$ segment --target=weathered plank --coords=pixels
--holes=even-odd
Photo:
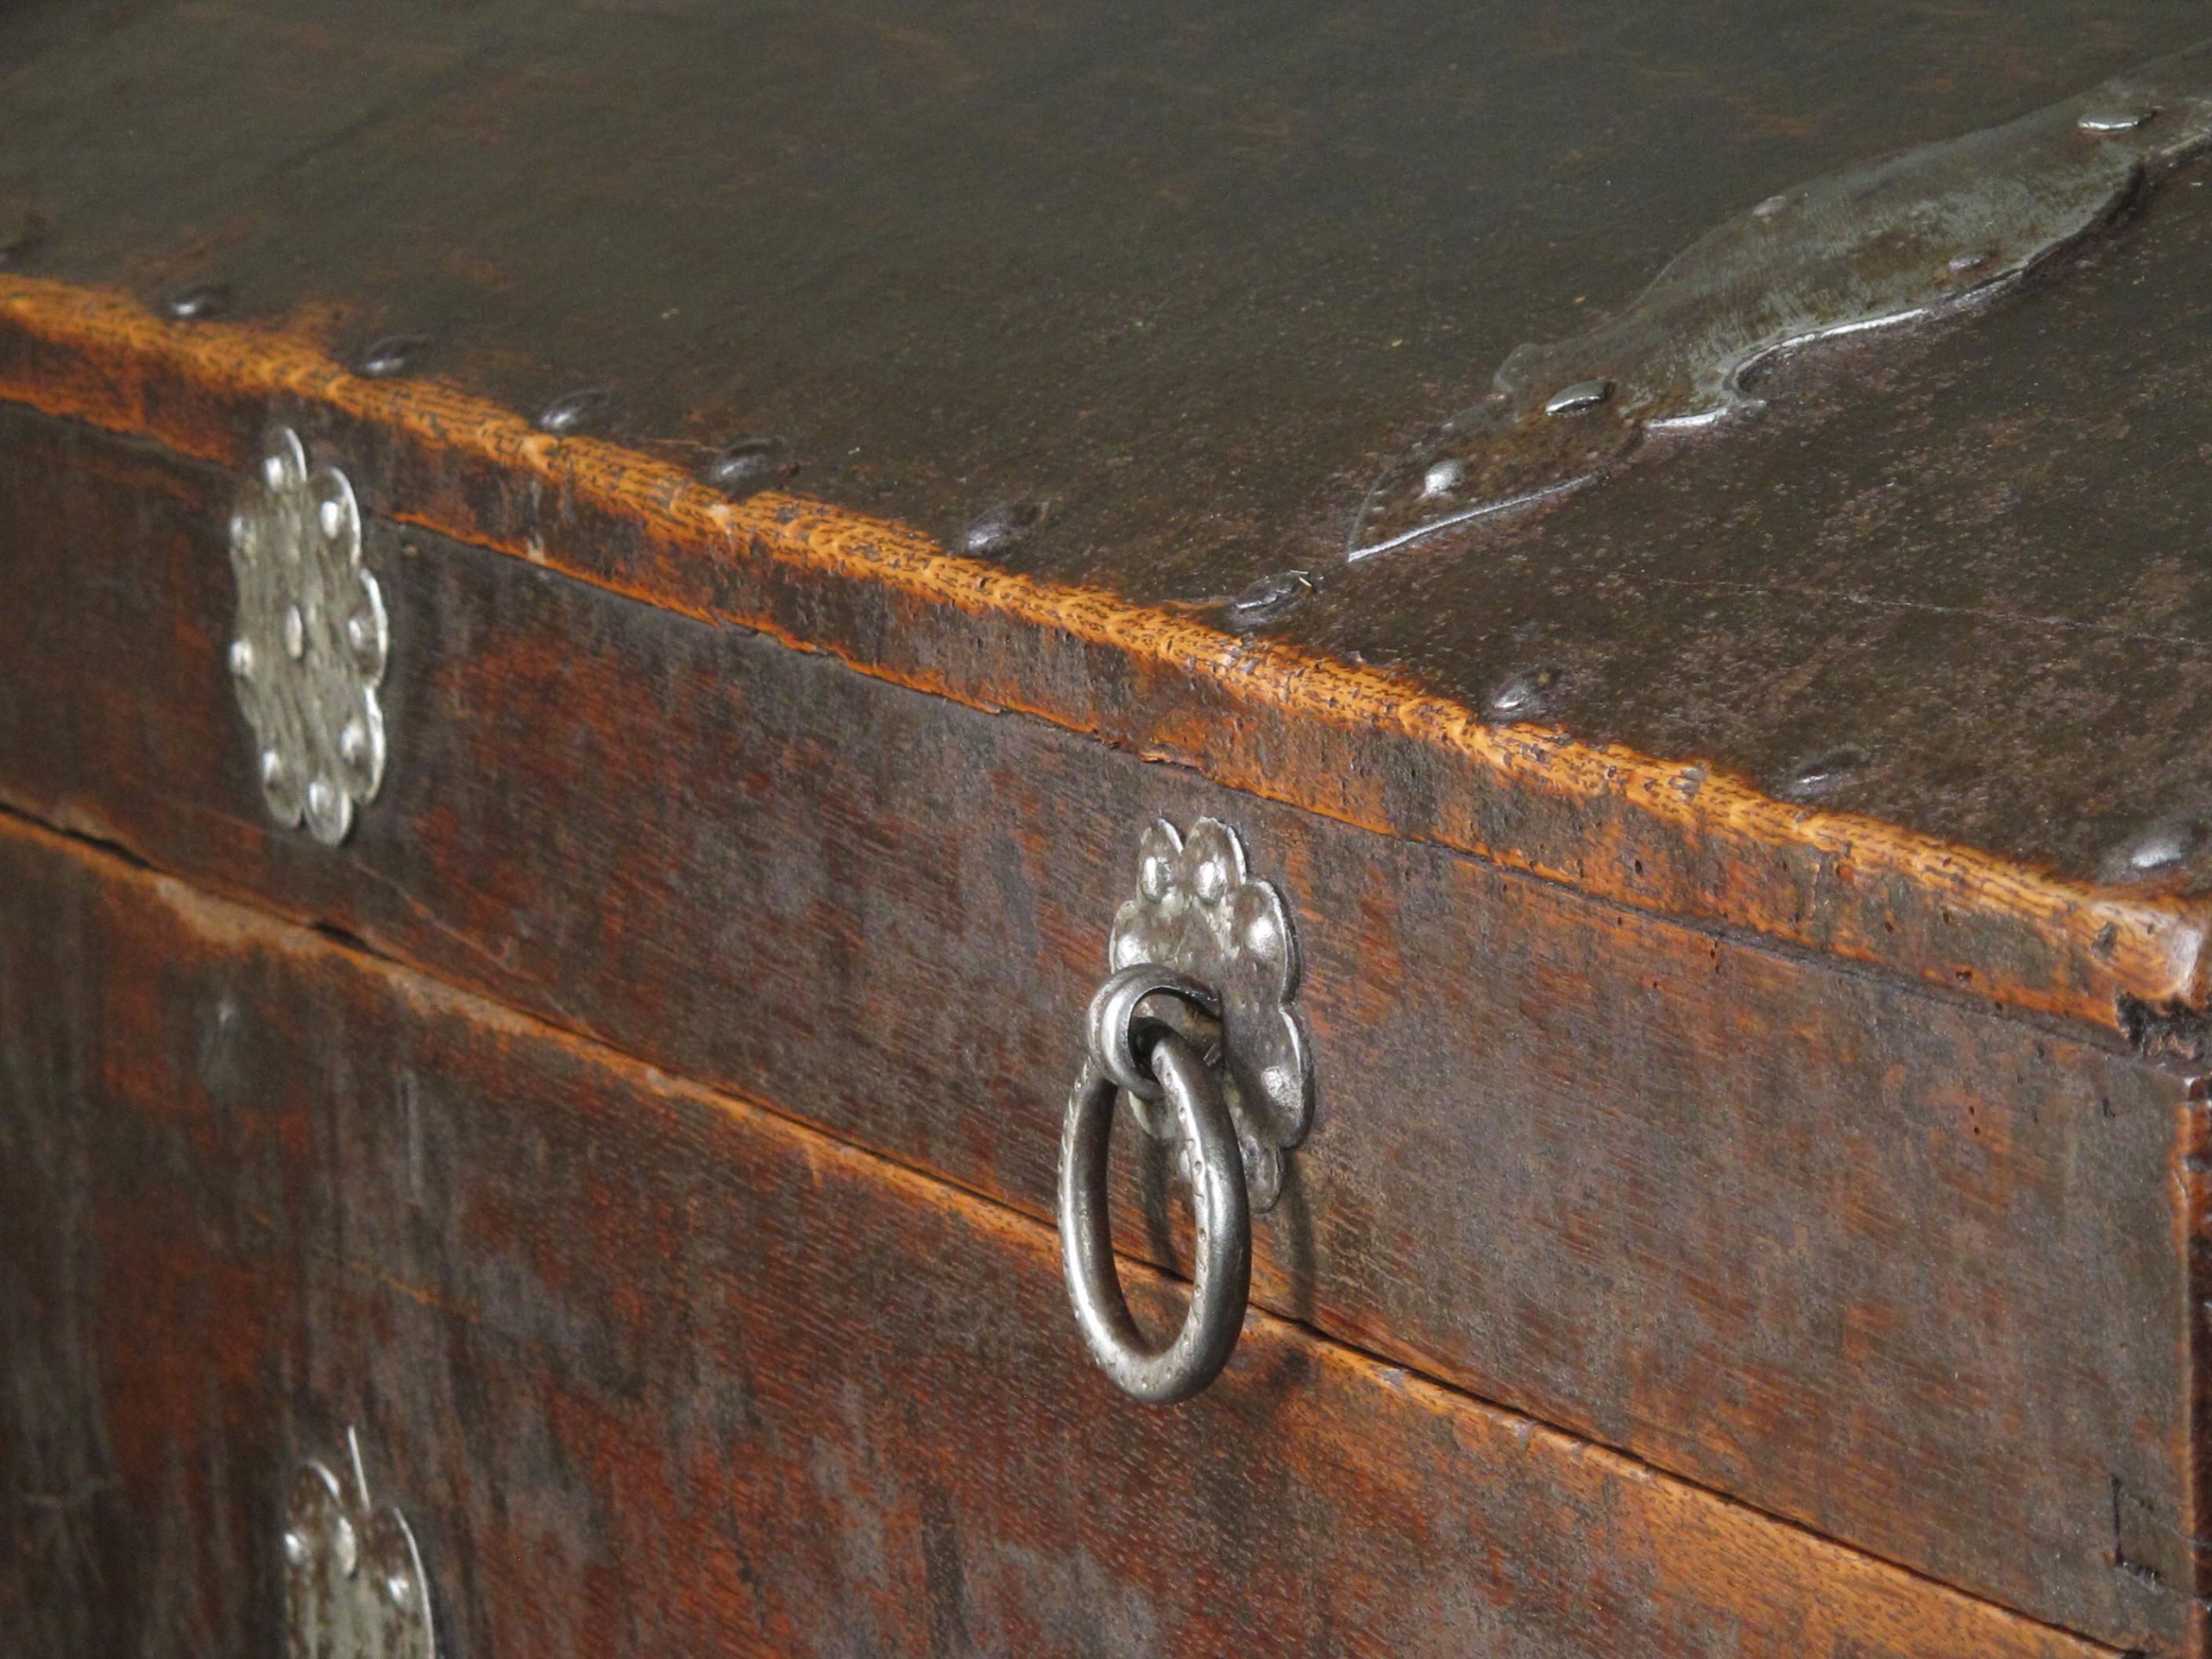
[[[2191,1305],[2179,1178],[2196,1127],[2179,1077],[1891,983],[1661,923],[1474,862],[1241,796],[1020,717],[995,719],[850,674],[757,637],[627,602],[513,560],[380,526],[371,551],[394,615],[389,781],[337,854],[266,823],[222,662],[230,605],[221,474],[20,418],[0,447],[0,797],[303,917],[1041,1215],[1077,1028],[1146,820],[1215,813],[1238,825],[1297,910],[1322,1095],[1284,1207],[1260,1225],[1257,1294],[1278,1311],[1923,1571],[2110,1640],[2178,1650],[2191,1603]],[[1172,1255],[1158,1224],[1127,1234],[1158,1260]]]
[[[0,1602],[18,1652],[273,1651],[283,1593],[276,1522],[287,1462],[361,1426],[374,1485],[410,1512],[455,1654],[559,1658],[626,1652],[1712,1656],[2087,1659],[2100,1650],[1255,1314],[1231,1371],[1186,1410],[1151,1411],[1116,1396],[1071,1339],[1050,1230],[758,1110],[40,831],[0,826],[0,1044],[11,1097],[0,1129],[0,1233],[13,1397],[0,1458],[10,1548],[0,1556]],[[1142,1312],[1157,1318],[1175,1292],[1133,1267]]]

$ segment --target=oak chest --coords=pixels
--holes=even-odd
[[[2212,45],[2201,3],[1139,7],[33,3],[0,9],[0,1638],[8,1654],[876,1654],[2203,1656],[2208,1653],[2208,948],[2212,945]]]

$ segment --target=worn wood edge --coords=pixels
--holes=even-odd
[[[1425,841],[1645,911],[1743,931],[2143,1042],[2146,1024],[2203,1009],[2212,987],[2212,903],[2080,883],[1860,815],[1818,811],[1776,799],[1744,779],[1533,726],[1497,725],[1392,675],[1283,644],[1241,638],[1185,613],[1138,605],[1107,591],[1048,582],[951,553],[915,528],[774,491],[735,501],[663,459],[601,438],[550,436],[516,413],[435,380],[372,380],[349,372],[307,331],[158,319],[131,295],[21,276],[0,276],[0,398],[230,468],[242,464],[272,411],[341,443],[374,512],[684,614],[756,630],[873,677],[988,710],[1019,712],[1199,771],[1215,782],[1395,837]]]
[[[2212,1656],[2212,1079],[2201,1074],[2188,1080],[2188,1107],[2178,1123],[2172,1162],[2175,1241],[2187,1266],[2186,1302],[2182,1312],[2187,1362],[2185,1443],[2183,1449],[2185,1515],[2182,1542],[2188,1581],[2174,1589],[2191,1601],[2186,1651],[2191,1659]],[[2115,1551],[2125,1545],[2116,1491]]]
[[[896,1191],[917,1206],[961,1211],[964,1224],[1025,1251],[1058,1252],[1051,1227],[985,1194],[950,1184],[864,1147],[838,1139],[743,1096],[706,1087],[489,998],[221,896],[35,821],[0,814],[0,839],[27,845],[80,871],[104,892],[164,910],[212,951],[275,955],[309,973],[334,968],[380,981],[394,997],[423,1017],[455,1018],[552,1048],[622,1079],[625,1086],[732,1119],[751,1133],[782,1143],[812,1169],[839,1168]],[[1945,1629],[1977,1632],[1966,1653],[2063,1659],[2135,1659],[2095,1639],[2004,1607],[1449,1385],[1352,1347],[1255,1305],[1247,1310],[1247,1328],[1301,1347],[1316,1365],[1330,1365],[1403,1399],[1459,1436],[1469,1419],[1485,1420],[1493,1435],[1510,1433],[1529,1456],[1610,1475],[1653,1494],[1654,1524],[1703,1541],[1699,1554],[1736,1564],[1794,1557],[1787,1579],[1830,1610],[1863,1608],[1870,1620],[1919,1607],[1924,1615],[1943,1611]],[[1175,1275],[1115,1251],[1124,1278],[1172,1287]],[[379,1274],[380,1280],[403,1294],[438,1306],[433,1293]]]

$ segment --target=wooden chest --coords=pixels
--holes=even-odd
[[[10,1654],[2002,1656],[2208,1655],[2208,1065],[2212,865],[2212,47],[2202,0],[1188,8],[239,3],[0,9],[0,1650]]]

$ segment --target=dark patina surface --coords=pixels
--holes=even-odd
[[[2130,865],[2142,839],[2201,859],[2212,593],[2203,581],[2212,198],[2185,168],[2101,252],[1966,322],[1803,361],[1770,416],[1547,510],[1346,568],[1341,553],[1366,485],[1424,429],[1474,400],[1518,342],[1567,338],[1630,304],[1670,258],[1759,201],[1886,153],[2014,120],[2204,35],[2194,1],[1772,8],[1709,1],[1647,12],[1612,7],[1119,9],[1110,17],[1008,4],[915,16],[878,5],[389,8],[17,5],[0,28],[0,234],[12,266],[306,328],[376,373],[436,374],[526,410],[605,387],[563,416],[703,463],[732,439],[779,438],[741,464],[841,504],[902,517],[1008,566],[1216,614],[1401,669],[1431,688],[1664,756],[1707,759],[1773,787],[2088,877],[2175,876]],[[1310,570],[1319,590],[1238,617],[1229,597],[1286,568]]]
[[[1315,1060],[1314,1117],[1252,1232],[1254,1304],[1894,1562],[2118,1646],[2185,1653],[2201,1527],[2190,1450],[2205,1273],[2176,1242],[2201,1236],[2203,1117],[2162,1054],[2121,1054],[2117,1034],[2057,1036],[1956,996],[1620,908],[1471,859],[1238,793],[1034,719],[961,707],[739,629],[633,602],[514,557],[371,522],[396,650],[383,690],[397,763],[338,848],[271,820],[223,658],[234,586],[222,543],[229,475],[40,417],[0,412],[0,842],[11,814],[73,830],[207,890],[321,924],[337,935],[1050,1224],[1060,1124],[1085,1016],[1152,821],[1235,820],[1256,874],[1279,884],[1303,965],[1295,1005]],[[1114,1169],[1121,1252],[1188,1271],[1164,1207],[1170,1166],[1124,1113]],[[833,1205],[815,1223],[833,1258],[854,1221]],[[562,1217],[570,1198],[526,1174],[543,1216]],[[128,641],[130,674],[80,672]],[[1053,1339],[1090,1368],[1060,1308]]]
[[[1347,1659],[1635,1655],[1640,1659],[2113,1659],[2112,1650],[1992,1607],[1262,1314],[1253,1316],[1230,1373],[1184,1409],[1121,1406],[1072,1338],[1048,1228],[477,1000],[0,817],[0,884],[21,926],[1,930],[0,1333],[13,1384],[0,1464],[0,1620],[11,1654],[281,1653],[285,1565],[279,1539],[294,1446],[328,1444],[357,1424],[376,1492],[406,1501],[447,1659],[647,1653],[799,1656],[1316,1654]],[[1124,1269],[1141,1318],[1165,1319],[1181,1291],[1133,1263]]]

